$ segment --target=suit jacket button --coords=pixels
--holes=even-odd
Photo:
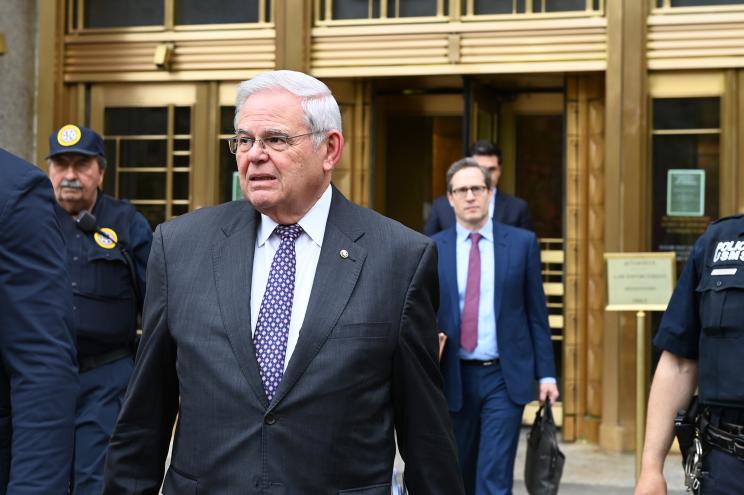
[[[267,414],[264,419],[264,423],[267,425],[272,425],[276,423],[276,417],[272,414]]]

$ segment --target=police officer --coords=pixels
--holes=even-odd
[[[152,239],[151,229],[146,219],[128,202],[116,200],[100,191],[106,166],[102,137],[90,129],[69,124],[50,135],[49,173],[58,205],[57,214],[67,246],[67,265],[72,285],[74,325],[77,337],[80,387],[76,411],[74,463],[72,477],[72,495],[100,494],[102,490],[103,463],[109,439],[114,427],[133,366],[133,343],[145,288],[145,270]],[[83,229],[75,220],[85,210],[96,217]]]
[[[654,344],[663,351],[653,381],[649,398],[647,426],[641,473],[635,495],[666,493],[666,484],[662,472],[663,462],[673,440],[673,423],[677,410],[686,409],[697,386],[702,409],[701,432],[703,451],[701,490],[702,495],[743,493],[744,468],[744,216],[740,215],[715,221],[696,242],[661,322]]]

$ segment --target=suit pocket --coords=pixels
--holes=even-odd
[[[369,322],[367,323],[360,323],[339,325],[331,334],[328,338],[332,339],[384,339],[388,337],[390,333],[391,324],[386,322]]]
[[[391,487],[390,483],[384,483],[386,484],[381,484],[358,488],[342,490],[338,492],[338,495],[390,495],[391,491]]]
[[[198,495],[198,481],[194,478],[178,470],[171,465],[168,470],[163,486],[162,495]]]

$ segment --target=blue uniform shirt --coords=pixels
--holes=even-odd
[[[130,273],[120,249],[100,236],[83,232],[77,226],[73,218],[60,207],[56,208],[67,246],[67,263],[73,295],[74,326],[77,334],[79,357],[103,353],[129,344],[133,338],[137,323],[137,313],[141,312],[145,288],[145,271],[152,239],[152,233],[148,222],[130,203],[117,200],[100,192],[92,213],[96,216],[98,227],[111,235],[112,230],[118,242],[126,247],[134,263],[140,292],[140,300],[135,301]]]
[[[676,286],[653,343],[659,348],[681,357],[698,361],[700,398],[703,403],[737,407],[744,407],[744,366],[742,359],[744,355],[744,216],[740,215],[719,220],[711,224],[703,235],[695,242],[690,257]]]

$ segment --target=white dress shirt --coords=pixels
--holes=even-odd
[[[303,231],[295,242],[296,260],[295,286],[286,353],[284,365],[285,370],[298,341],[300,329],[305,317],[320,254],[331,203],[332,189],[329,185],[327,189],[316,203],[298,222]],[[261,304],[265,291],[272,262],[281,240],[274,230],[278,224],[265,215],[261,214],[261,223],[258,229],[254,254],[251,293],[251,332],[253,337],[255,332]]]

